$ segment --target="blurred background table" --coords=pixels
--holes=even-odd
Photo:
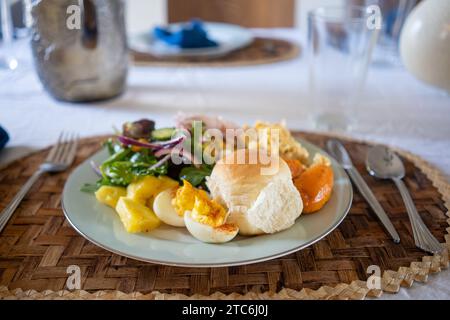
[[[49,145],[55,141],[62,130],[77,132],[83,137],[110,133],[114,125],[118,127],[125,121],[147,117],[155,120],[158,126],[170,125],[176,112],[197,112],[221,115],[242,124],[252,123],[257,119],[276,121],[286,118],[289,128],[303,130],[315,130],[310,118],[307,65],[305,55],[293,60],[268,65],[225,68],[198,68],[131,67],[126,93],[117,99],[99,103],[83,104],[71,104],[55,101],[44,91],[33,70],[26,43],[22,55],[30,65],[18,74],[10,75],[6,85],[0,86],[0,123],[10,132],[11,140],[6,149],[0,152],[0,166],[31,152]],[[438,168],[450,179],[450,97],[442,92],[421,83],[401,68],[371,68],[364,99],[359,102],[357,115],[359,126],[350,134],[354,137],[393,145],[417,154]],[[450,299],[450,270],[435,276],[430,276],[428,284],[414,284],[413,288],[401,290],[397,295],[384,295],[382,299]],[[304,44],[300,31],[293,29],[256,29],[254,35],[266,37],[277,37]]]

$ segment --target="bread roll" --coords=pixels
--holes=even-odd
[[[208,179],[207,184],[213,198],[228,208],[229,214],[228,221],[236,223],[239,227],[241,235],[253,235],[277,232],[288,228],[293,225],[296,219],[302,212],[303,204],[299,193],[293,184],[290,170],[285,161],[278,157],[278,165],[269,173],[263,171],[271,166],[262,164],[258,159],[256,150],[245,150],[246,161],[242,164],[237,164],[237,151],[231,155],[232,163],[228,163],[225,159],[218,161]],[[256,159],[256,163],[251,161],[248,159]]]

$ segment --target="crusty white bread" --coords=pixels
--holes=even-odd
[[[303,206],[300,195],[293,184],[290,170],[285,161],[278,157],[278,167],[269,174],[261,170],[270,168],[270,164],[261,164],[256,150],[245,150],[245,163],[237,164],[237,151],[230,155],[232,161],[221,160],[217,162],[211,175],[208,179],[207,184],[213,198],[229,209],[228,221],[236,223],[239,227],[241,235],[253,235],[276,232],[291,226],[302,211]],[[256,163],[249,160],[255,159]]]

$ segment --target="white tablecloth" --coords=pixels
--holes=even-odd
[[[294,129],[313,130],[308,90],[307,65],[304,55],[295,60],[268,65],[234,68],[170,68],[132,67],[129,76],[127,93],[115,100],[91,104],[68,104],[55,101],[46,94],[31,67],[15,75],[0,86],[0,124],[9,130],[11,140],[7,148],[0,153],[0,165],[22,156],[33,150],[52,144],[62,130],[78,132],[84,137],[111,132],[113,126],[119,127],[124,121],[146,117],[156,120],[159,126],[171,125],[174,114],[178,111],[218,114],[240,123],[252,123],[256,119],[278,121],[282,118],[286,119],[289,126]],[[421,156],[450,177],[450,97],[445,94],[418,81],[401,68],[372,69],[369,74],[365,96],[358,107],[357,114],[359,125],[351,134],[357,138],[366,139],[398,146]],[[384,298],[393,299],[425,298],[430,299],[450,299],[450,270],[435,276],[430,276],[428,285],[414,284],[413,288],[401,290],[398,295],[384,295]],[[282,37],[303,43],[297,30],[254,30],[261,35]],[[20,52],[29,63],[27,49]],[[5,77],[0,72],[0,80]]]

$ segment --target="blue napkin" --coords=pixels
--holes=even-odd
[[[0,126],[0,150],[5,146],[9,139],[9,137],[6,131]]]
[[[154,27],[153,34],[155,38],[164,42],[169,45],[176,46],[182,48],[198,48],[217,47],[218,43],[210,39],[205,29],[204,29],[202,21],[198,20],[193,20],[182,25],[182,27],[178,30],[173,32],[166,28],[160,27]]]

